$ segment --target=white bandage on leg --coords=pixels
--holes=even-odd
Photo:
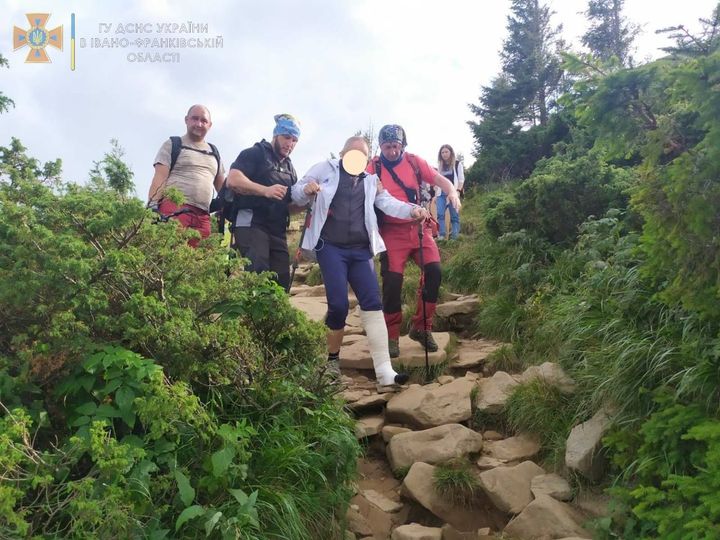
[[[392,366],[388,348],[388,334],[384,318],[382,311],[366,311],[360,310],[360,317],[367,336],[369,347],[378,384],[382,386],[391,385],[395,383],[395,376],[397,375]]]

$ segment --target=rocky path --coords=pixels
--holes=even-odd
[[[433,378],[428,384],[424,380],[425,353],[420,345],[406,337],[400,338],[401,355],[397,364],[415,371],[410,384],[398,393],[377,394],[372,364],[353,296],[341,356],[342,381],[346,387],[341,396],[350,412],[357,418],[356,434],[367,450],[358,463],[357,493],[348,511],[346,539],[455,540],[510,538],[534,540],[591,538],[586,522],[605,513],[604,500],[593,497],[578,498],[565,477],[546,471],[535,461],[541,449],[538,439],[525,433],[508,436],[502,432],[476,430],[475,419],[484,414],[500,415],[513,387],[538,377],[566,392],[572,392],[574,384],[556,364],[547,363],[529,368],[522,373],[488,372],[484,362],[501,344],[491,341],[458,338],[453,332],[433,332],[440,349],[428,356]],[[608,421],[601,412],[592,420],[575,428],[567,444],[566,469],[593,479],[601,463],[596,455]],[[449,329],[463,327],[478,306],[476,297],[456,297],[438,307],[438,327]],[[326,310],[323,286],[293,285],[291,303],[315,320],[323,320]],[[457,498],[458,490],[442,491],[435,476],[450,462],[470,476],[474,487],[470,497]],[[305,273],[302,269],[296,275],[301,281]]]

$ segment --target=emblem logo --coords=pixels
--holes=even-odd
[[[30,48],[26,60],[29,63],[50,63],[51,61],[46,49],[48,45],[56,48],[62,51],[63,47],[63,29],[62,25],[50,30],[46,29],[47,22],[51,14],[34,13],[26,15],[31,27],[27,31],[15,26],[13,30],[13,46],[15,51],[26,46]]]

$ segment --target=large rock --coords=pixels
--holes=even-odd
[[[543,381],[551,386],[557,387],[562,393],[569,394],[573,393],[576,388],[576,384],[574,380],[567,375],[559,364],[550,362],[542,363],[544,364],[529,367],[518,378],[523,384],[537,379]]]
[[[314,297],[292,296],[289,300],[292,306],[306,314],[309,319],[320,322],[324,320],[327,312],[327,305],[325,297]]]
[[[367,499],[367,501],[374,505],[384,512],[389,513],[394,513],[398,512],[403,508],[403,504],[397,501],[391,499],[375,490],[368,489],[362,491],[362,495]]]
[[[387,393],[381,394],[370,394],[370,395],[361,397],[353,402],[350,402],[346,407],[354,412],[386,406],[385,405],[390,398],[391,394]]]
[[[479,389],[476,401],[476,405],[478,410],[494,414],[498,413],[502,411],[513,388],[519,384],[515,378],[503,371],[498,371],[492,377],[480,379],[478,382]]]
[[[532,458],[540,452],[541,448],[540,441],[534,436],[527,434],[519,434],[519,435],[496,441],[487,441],[483,449],[483,453],[487,456],[508,462],[516,461],[520,461]]]
[[[348,508],[346,515],[347,526],[350,531],[359,535],[364,536],[372,535],[373,533],[372,529],[366,518],[355,508],[351,507]]]
[[[417,462],[422,462],[431,464],[444,462],[457,457],[480,451],[483,444],[482,435],[459,424],[448,424],[422,431],[402,433],[393,436],[388,443],[387,450],[388,459],[393,470],[400,470]]]
[[[569,505],[556,500],[546,495],[541,495],[533,501],[504,528],[504,533],[519,540],[532,540],[559,539],[569,537],[576,537],[586,539],[592,538],[591,534],[583,528],[582,524],[585,520],[581,514]]]
[[[457,504],[447,497],[436,493],[433,476],[435,467],[429,464],[417,462],[413,465],[403,481],[402,491],[403,495],[416,501],[436,516],[460,531],[475,531],[486,526],[498,530],[505,522],[505,516],[498,512],[483,493],[478,494],[472,507],[466,507]]]
[[[445,524],[442,528],[442,540],[478,540],[479,532],[480,531],[461,532],[456,529],[449,524]]]
[[[443,536],[442,529],[433,527],[426,527],[416,523],[405,525],[403,525],[395,529],[392,533],[391,540],[442,540]]]
[[[502,344],[487,340],[459,340],[457,354],[450,362],[450,367],[455,369],[466,368],[471,368],[480,365],[486,361],[489,355],[499,348]]]
[[[418,385],[413,385],[406,390],[392,397],[388,403],[386,411],[386,417],[389,422],[403,423],[423,428],[427,428],[445,424],[462,422],[471,418],[472,414],[471,392],[477,383],[465,378],[459,378],[448,384],[435,386],[429,385],[422,387]]]
[[[547,474],[534,477],[531,483],[531,491],[536,498],[542,495],[546,495],[561,501],[569,501],[572,497],[572,490],[570,485],[567,480],[556,474]]]
[[[472,326],[478,310],[479,304],[477,295],[464,296],[457,299],[439,304],[436,311],[434,326],[437,330],[443,330],[462,331]]]
[[[546,474],[543,469],[531,461],[526,461],[513,467],[500,467],[480,473],[480,485],[498,509],[508,514],[518,514],[534,499],[531,490],[531,482],[534,477]]]
[[[411,429],[400,426],[390,425],[385,425],[382,429],[382,434],[383,440],[387,443],[396,435],[403,433],[407,433],[412,431]]]
[[[463,296],[458,299],[438,304],[436,308],[436,315],[440,317],[446,318],[461,314],[471,314],[477,311],[479,304],[479,300],[477,294]]]
[[[293,287],[291,291],[291,296],[302,297],[325,297],[325,289],[324,285],[311,286],[305,285]]]
[[[574,427],[567,440],[566,445],[565,463],[568,468],[578,472],[590,480],[598,480],[603,474],[606,463],[605,458],[599,454],[602,447],[602,439],[611,425],[611,421],[605,410],[601,409],[589,420]]]
[[[381,416],[372,416],[368,417],[365,417],[358,420],[355,425],[355,432],[356,438],[361,439],[375,435],[381,432],[384,422],[384,418]]]
[[[420,343],[410,339],[408,336],[401,336],[399,341],[400,353],[400,357],[396,361],[403,366],[412,367],[425,367],[425,351]],[[447,360],[447,355],[446,350],[450,340],[450,334],[446,332],[433,332],[433,336],[438,345],[438,351],[434,352],[428,354],[428,364],[432,366],[443,363]]]

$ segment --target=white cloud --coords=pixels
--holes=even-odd
[[[1,52],[11,61],[10,70],[0,70],[3,92],[15,100],[16,108],[0,117],[0,145],[6,145],[12,135],[18,137],[41,161],[62,157],[67,179],[84,180],[93,162],[109,149],[109,138],[117,137],[126,150],[126,158],[135,172],[139,196],[145,196],[152,172],[152,159],[165,137],[184,132],[183,116],[191,103],[204,103],[211,109],[214,124],[208,138],[219,146],[227,167],[241,149],[271,134],[273,114],[289,111],[301,120],[304,132],[293,156],[299,173],[339,148],[348,135],[373,123],[376,131],[385,123],[401,123],[408,133],[409,149],[433,162],[440,144],[450,143],[471,161],[472,138],[466,122],[473,118],[466,104],[477,102],[481,86],[489,83],[499,70],[498,52],[504,38],[509,1],[446,0],[432,3],[397,1],[270,0],[263,2],[219,0],[159,0],[98,3],[90,0],[68,0],[64,2],[3,0],[4,27],[0,27]],[[128,63],[127,53],[138,49],[77,48],[77,71],[69,71],[70,13],[76,13],[78,37],[159,37],[100,33],[98,24],[183,22],[208,23],[210,36],[223,35],[223,48],[179,49],[180,63]],[[680,7],[670,0],[657,0],[649,10],[643,0],[626,0],[627,16],[647,28],[639,43],[638,59],[657,52],[664,39],[651,33],[654,29],[676,23],[691,23],[711,13],[716,0],[695,0]],[[12,25],[25,27],[27,11],[52,13],[48,26],[65,25],[65,51],[50,50],[52,65],[24,64],[25,52],[10,50]],[[585,25],[581,12],[585,3],[577,0],[552,0],[552,6],[565,28],[565,39],[576,42]]]

